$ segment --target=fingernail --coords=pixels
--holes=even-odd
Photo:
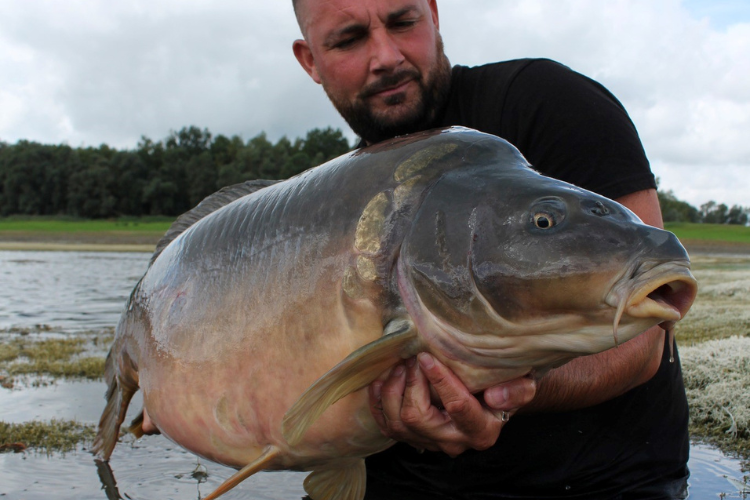
[[[393,375],[397,377],[400,377],[404,375],[405,369],[403,365],[398,365],[393,372]]]
[[[372,393],[374,397],[374,398],[379,400],[381,397],[382,382],[378,381],[376,381],[371,384]]]
[[[419,362],[422,368],[426,370],[433,368],[434,364],[434,360],[430,354],[426,353],[419,353],[418,358]]]
[[[492,408],[497,408],[504,404],[509,398],[509,390],[507,387],[503,387],[501,391],[489,389],[485,392],[484,398],[487,405]]]

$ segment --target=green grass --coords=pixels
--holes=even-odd
[[[59,217],[9,217],[0,219],[0,232],[30,232],[53,233],[66,233],[87,232],[91,233],[106,232],[135,232],[164,233],[170,226],[174,219],[167,217],[127,218],[100,220],[89,220]]]
[[[57,378],[100,379],[104,373],[105,356],[101,355],[84,355],[87,348],[97,351],[107,348],[113,339],[112,329],[105,329],[99,332],[82,333],[78,336],[59,338],[40,338],[36,335],[0,336],[0,387],[11,388],[15,385],[16,377],[30,375],[39,377],[46,376]]]
[[[674,233],[681,240],[720,242],[745,243],[750,244],[750,227],[735,225],[713,224],[681,223],[666,223],[665,228]]]
[[[58,420],[54,419],[48,422],[34,421],[22,423],[8,423],[0,421],[0,452],[22,451],[28,448],[41,450],[49,454],[55,451],[65,452],[75,450],[77,443],[86,443],[92,441],[96,432],[94,426],[72,421]]]

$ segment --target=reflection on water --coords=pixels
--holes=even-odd
[[[109,463],[111,469],[97,462],[89,452],[83,449],[61,456],[48,457],[43,454],[26,453],[20,454],[0,454],[0,498],[18,500],[76,500],[87,499],[108,500],[112,499],[153,500],[171,499],[178,500],[198,500],[211,492],[235,471],[197,458],[160,436],[152,436],[135,443],[123,442],[118,445]],[[299,500],[304,494],[301,484],[305,474],[283,471],[259,473],[241,484],[224,497],[228,500]],[[195,474],[197,467],[200,473],[205,470],[207,474]]]
[[[83,447],[72,453],[47,456],[42,453],[0,454],[0,498],[12,500],[87,499],[107,500],[122,499],[199,499],[213,490],[235,471],[198,458],[160,436],[147,436],[137,442],[127,437],[116,447],[108,467],[96,461]],[[40,324],[52,326],[56,331],[71,333],[115,326],[130,292],[146,268],[150,255],[137,253],[37,252],[0,252],[0,331],[11,328],[27,328]],[[0,388],[0,421],[17,423],[31,420],[70,419],[96,424],[104,404],[104,383],[59,381],[47,387],[6,389]],[[744,498],[726,477],[742,480],[740,463],[705,445],[693,445],[691,452],[690,499]],[[305,474],[290,472],[261,472],[227,494],[226,499],[268,500],[301,498],[304,494],[301,484]],[[140,399],[133,399],[127,422],[140,410]]]
[[[710,498],[718,498],[720,493],[724,493],[720,498],[746,498],[746,494],[740,492],[736,484],[742,482],[741,464],[739,460],[725,456],[714,448],[703,444],[693,443],[691,447],[689,464],[691,472],[690,482],[690,497],[699,500]],[[735,479],[735,484],[731,483],[731,479]]]

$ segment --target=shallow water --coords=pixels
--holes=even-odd
[[[32,327],[39,324],[50,325],[68,331],[77,331],[115,326],[116,322],[130,292],[145,271],[150,255],[143,253],[128,253],[112,254],[92,252],[30,252],[0,251],[0,328],[17,327]]]
[[[0,454],[0,498],[18,500],[77,499],[201,499],[235,471],[195,457],[161,436],[149,436],[138,441],[128,440],[117,446],[110,462],[111,468],[96,462],[87,450],[80,448],[73,453],[48,455],[34,452]],[[114,326],[133,287],[146,269],[149,255],[140,253],[30,252],[0,251],[0,330],[48,325],[65,334]],[[95,424],[103,408],[104,382],[76,382],[63,380],[44,387],[25,387],[18,384],[14,390],[0,388],[0,421],[18,423],[31,420],[70,419]],[[691,449],[690,499],[744,498],[725,476],[739,480],[743,478],[739,461],[722,455],[717,449],[695,443]],[[256,475],[225,496],[227,500],[300,499],[304,494],[301,484],[305,473],[283,472],[264,472]],[[131,414],[141,407],[137,398],[131,406]]]

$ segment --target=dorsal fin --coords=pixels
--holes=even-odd
[[[218,191],[206,197],[195,207],[179,216],[162,238],[158,241],[155,251],[150,260],[149,266],[153,263],[160,254],[174,239],[191,226],[204,217],[224,206],[238,199],[281,181],[275,180],[256,179],[224,187]]]

